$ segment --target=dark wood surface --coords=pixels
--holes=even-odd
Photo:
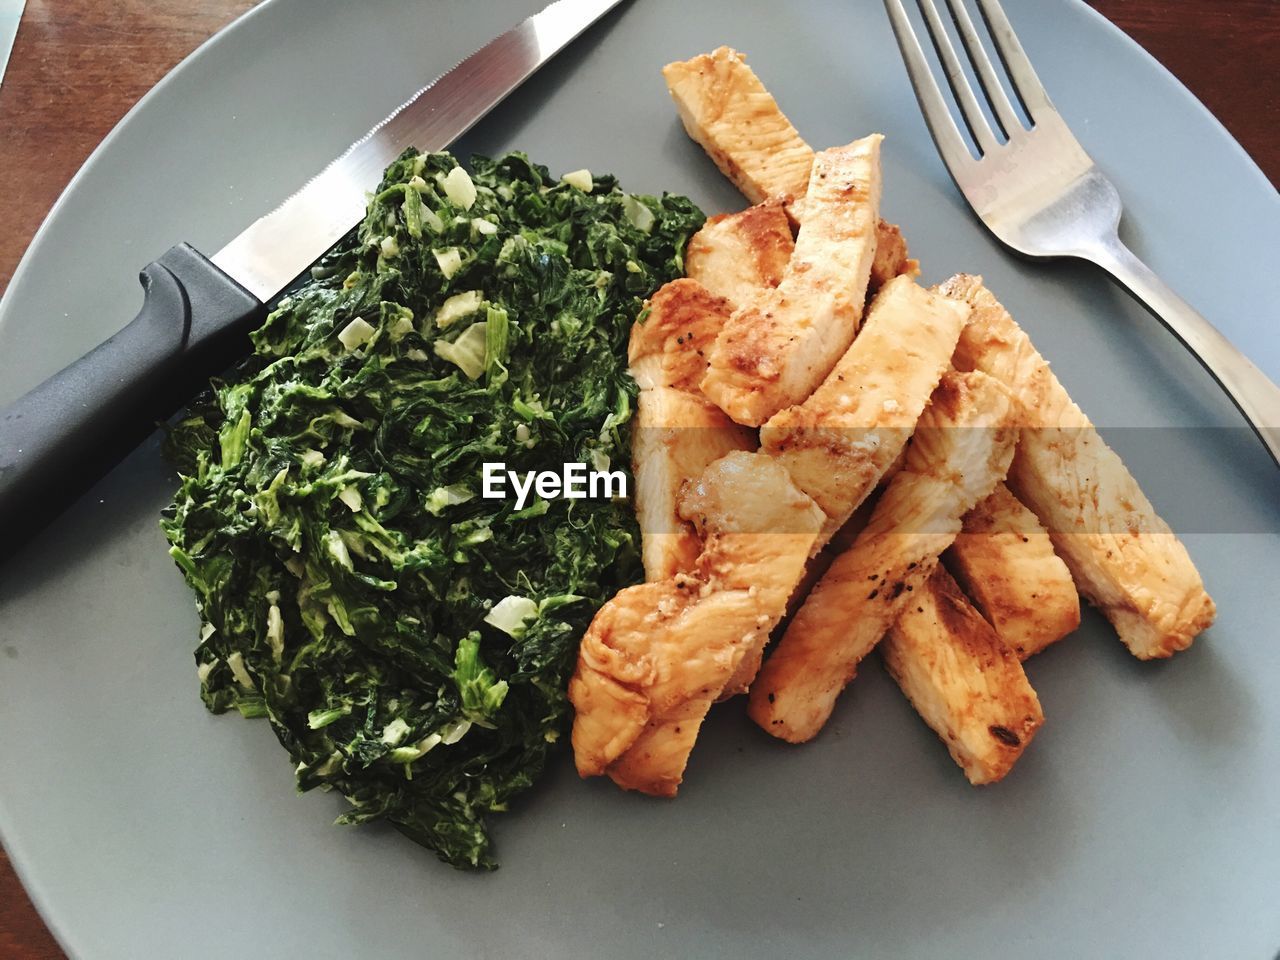
[[[27,244],[59,193],[95,146],[135,101],[200,42],[251,6],[255,0],[118,0],[106,4],[91,0],[28,0],[10,63],[0,87],[0,267],[0,293],[5,288]],[[1274,0],[1090,0],[1095,7],[1146,48],[1198,96],[1255,159],[1274,185],[1280,182],[1280,4]],[[0,959],[5,960],[46,960],[63,957],[0,850]]]

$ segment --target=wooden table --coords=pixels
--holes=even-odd
[[[71,176],[124,112],[180,59],[220,27],[254,5],[255,0],[121,0],[106,5],[91,0],[29,0],[0,92],[0,166],[4,178],[0,204],[0,293],[4,289],[37,227]],[[1090,2],[1163,62],[1218,116],[1276,185],[1280,181],[1280,3],[1272,0],[1092,0]],[[0,956],[14,960],[43,960],[64,956],[31,905],[4,854],[0,850]]]

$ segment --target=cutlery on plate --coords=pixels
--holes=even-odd
[[[385,167],[410,146],[428,153],[446,148],[620,0],[557,0],[484,46],[419,91],[273,211],[252,224],[209,259],[183,242],[141,270],[144,303],[137,317],[116,334],[0,411],[0,526],[9,549],[57,514],[197,391],[205,379],[222,371],[248,350],[247,333],[262,321],[269,303],[363,219],[367,192],[376,188]]]
[[[1080,257],[1104,268],[1161,321],[1216,379],[1280,465],[1280,388],[1122,243],[1117,232],[1122,209],[1118,192],[1081,146],[1048,97],[998,0],[976,0],[1010,85],[1029,119],[1029,127],[1022,123],[981,40],[963,0],[943,0],[980,89],[970,83],[934,0],[918,0],[926,29],[978,158],[961,134],[901,0],[883,0],[927,127],[953,180],[980,219],[999,240],[1017,252],[1032,258]]]

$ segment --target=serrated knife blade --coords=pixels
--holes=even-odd
[[[555,55],[621,0],[558,0],[497,37],[427,85],[357,141],[273,211],[254,222],[213,256],[211,261],[265,303],[325,253],[364,216],[367,192],[375,188],[385,168],[411,145],[425,152],[442,150],[458,139]]]

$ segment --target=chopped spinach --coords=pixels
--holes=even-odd
[[[682,248],[704,217],[687,198],[628,195],[608,175],[557,182],[522,154],[474,159],[469,177],[449,154],[408,152],[388,168],[359,229],[324,259],[253,335],[254,353],[195,402],[170,432],[167,447],[182,484],[161,522],[204,621],[196,659],[208,709],[266,718],[295,762],[298,787],[338,789],[352,805],[339,822],[386,820],[457,867],[494,867],[485,817],[532,784],[569,725],[566,687],[580,636],[595,611],[615,590],[640,578],[638,530],[628,503],[540,498],[524,509],[479,496],[483,462],[502,460],[514,471],[578,461],[627,468],[635,385],[624,371],[627,334],[647,295],[683,272]]]

